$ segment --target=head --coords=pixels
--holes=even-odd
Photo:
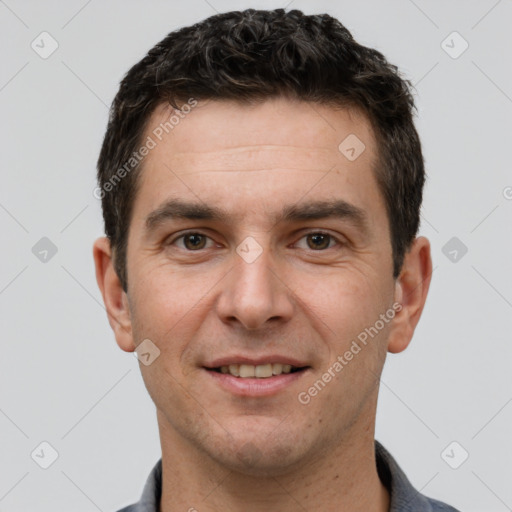
[[[169,437],[187,439],[196,449],[229,466],[254,472],[283,469],[327,450],[342,432],[368,427],[375,411],[378,381],[387,351],[399,352],[407,346],[421,314],[429,284],[431,268],[428,240],[416,238],[425,176],[420,142],[412,120],[414,104],[409,84],[378,51],[359,45],[340,22],[327,15],[307,16],[296,10],[249,11],[220,14],[169,34],[126,74],[115,98],[98,163],[98,191],[102,201],[106,237],[95,244],[96,273],[119,346],[129,352],[147,338],[161,355],[141,371],[149,391],[158,408],[160,426]],[[265,357],[288,358],[302,369],[288,387],[267,396],[244,396],[217,384],[219,369],[236,360],[267,362]]]
[[[125,291],[128,285],[126,266],[127,241],[137,187],[144,161],[139,155],[139,149],[144,145],[149,119],[159,104],[183,107],[186,114],[195,100],[232,100],[248,105],[285,95],[307,102],[359,109],[371,123],[378,147],[378,158],[373,171],[386,205],[393,253],[393,276],[399,275],[404,255],[418,231],[425,173],[419,137],[413,123],[414,102],[408,81],[400,77],[397,67],[389,63],[380,52],[357,43],[346,28],[337,20],[327,15],[304,15],[299,10],[249,11],[219,14],[194,25],[173,32],[152,48],[144,58],[130,69],[122,81],[111,108],[110,118],[98,161],[98,187],[96,194],[101,198],[106,235],[109,239],[113,250],[115,267]]]

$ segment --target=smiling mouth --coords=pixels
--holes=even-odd
[[[228,374],[235,377],[242,378],[255,378],[262,379],[269,378],[285,374],[295,373],[303,371],[310,367],[296,367],[288,364],[272,363],[259,365],[241,364],[233,364],[225,366],[221,366],[216,368],[205,368],[208,370],[223,374]]]

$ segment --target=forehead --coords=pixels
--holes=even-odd
[[[236,157],[240,152],[249,157],[258,151],[261,165],[270,165],[277,159],[277,164],[292,154],[306,157],[310,153],[314,159],[320,157],[331,163],[340,156],[339,144],[352,133],[366,146],[363,160],[369,162],[373,156],[376,148],[371,126],[366,116],[357,109],[329,106],[278,97],[268,99],[261,103],[250,105],[227,100],[199,102],[187,112],[179,115],[168,104],[160,104],[151,115],[145,135],[152,136],[161,147],[172,142],[172,159],[178,163],[205,163],[202,154],[223,151],[228,167]]]
[[[144,159],[134,210],[141,216],[170,198],[187,196],[190,200],[214,202],[234,212],[256,216],[263,211],[269,213],[278,212],[285,198],[287,203],[295,202],[311,192],[315,197],[309,199],[334,199],[338,196],[363,208],[382,203],[373,174],[377,150],[371,126],[366,117],[357,110],[277,98],[254,105],[247,105],[232,101],[202,101],[179,115],[168,105],[159,105],[150,117],[144,136],[153,140],[155,146]]]

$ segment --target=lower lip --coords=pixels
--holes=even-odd
[[[270,396],[275,394],[289,386],[301,378],[309,369],[306,369],[301,371],[287,374],[283,374],[266,378],[242,378],[209,370],[205,370],[222,388],[238,396],[253,397],[259,397]]]

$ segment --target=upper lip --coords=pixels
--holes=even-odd
[[[285,364],[300,368],[308,366],[306,363],[297,359],[282,355],[274,354],[268,354],[270,355],[255,357],[251,357],[239,355],[228,356],[216,359],[205,364],[204,367],[209,368],[217,368],[234,364],[244,364],[257,366],[267,364]]]

